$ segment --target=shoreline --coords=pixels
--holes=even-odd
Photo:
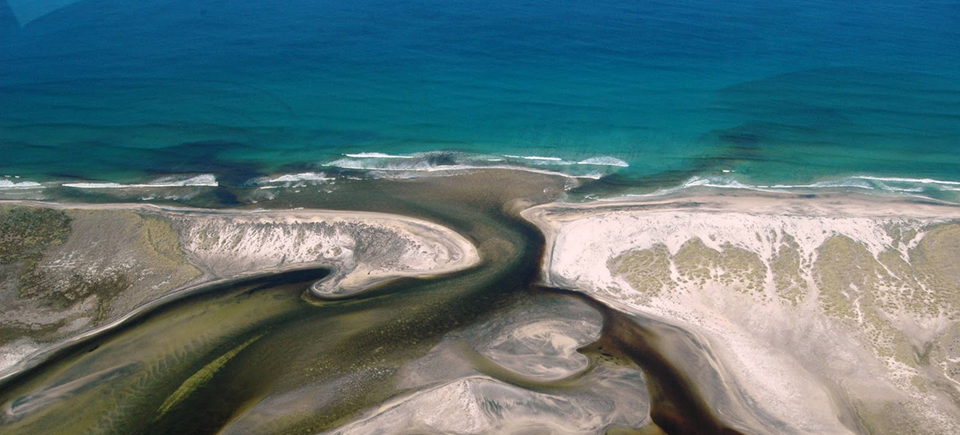
[[[943,176],[932,178],[922,175],[898,175],[851,172],[780,182],[754,180],[733,169],[715,169],[685,172],[682,176],[663,178],[653,174],[634,173],[626,163],[612,156],[597,156],[578,161],[549,156],[531,156],[509,155],[494,157],[466,152],[437,150],[405,155],[374,153],[343,154],[340,159],[320,164],[307,165],[240,180],[232,179],[230,173],[172,173],[166,176],[122,181],[85,180],[35,181],[6,178],[7,186],[0,185],[0,197],[4,200],[24,200],[47,201],[62,199],[83,201],[87,200],[115,202],[148,201],[182,202],[202,206],[233,206],[271,201],[286,191],[294,193],[312,190],[329,192],[354,181],[390,180],[396,181],[422,178],[459,176],[478,172],[512,171],[564,178],[571,184],[589,186],[578,193],[578,200],[631,201],[697,195],[706,190],[727,195],[766,195],[869,196],[899,200],[916,200],[960,204],[960,181]],[[241,198],[240,202],[217,203],[215,192]],[[606,177],[617,181],[604,184]],[[233,181],[220,182],[217,177]]]

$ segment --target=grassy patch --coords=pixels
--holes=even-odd
[[[772,271],[775,289],[779,297],[784,301],[796,305],[800,303],[808,290],[808,286],[801,274],[803,265],[800,253],[800,247],[795,238],[788,234],[784,234],[781,243],[772,257],[770,263]]]
[[[723,244],[720,251],[711,248],[704,244],[700,238],[694,238],[683,244],[674,258],[677,269],[681,276],[686,280],[702,286],[709,282],[715,282],[744,293],[751,293],[762,294],[766,272],[766,266],[757,254],[728,243]]]
[[[621,276],[636,290],[641,294],[643,299],[641,302],[646,303],[651,298],[659,296],[666,289],[672,288],[674,284],[670,275],[670,255],[666,245],[658,244],[648,249],[639,249],[626,252],[608,261],[608,267],[615,274]]]
[[[45,208],[15,206],[17,207],[0,207],[0,264],[8,264],[19,261],[27,261],[36,262],[41,258],[44,250],[50,245],[64,242],[70,233],[70,225],[71,219],[62,211]]]
[[[941,308],[954,310],[960,306],[960,224],[951,224],[936,228],[928,232],[911,254],[911,259],[918,273],[925,282],[928,289],[933,289],[933,303]]]

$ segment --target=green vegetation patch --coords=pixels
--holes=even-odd
[[[36,261],[41,258],[45,249],[51,245],[64,242],[70,233],[71,218],[61,211],[47,208],[15,206],[16,207],[0,207],[0,264],[8,264],[19,261]]]
[[[948,328],[944,332],[939,338],[936,352],[939,354],[937,359],[944,362],[944,374],[950,379],[955,382],[960,382],[960,322],[955,322]]]
[[[27,298],[48,293],[44,277],[38,266],[46,251],[65,242],[70,234],[72,218],[62,211],[48,208],[15,206],[13,207],[0,207],[0,264],[12,264],[11,274],[2,278],[6,279],[12,278],[20,297]],[[57,306],[65,306],[67,301],[46,301]]]
[[[925,419],[919,415],[910,403],[898,400],[871,400],[867,401],[854,399],[853,404],[860,422],[869,434],[931,434],[938,433],[935,428],[929,427],[922,423]]]
[[[740,285],[742,291],[759,294],[763,294],[764,283],[767,271],[767,267],[758,254],[742,248],[737,247],[729,243],[721,245],[720,260],[717,266],[722,272],[720,279],[722,283],[732,286]]]
[[[767,268],[761,258],[755,253],[728,243],[722,245],[720,251],[708,247],[698,238],[687,241],[672,257],[666,245],[658,243],[647,249],[640,249],[628,251],[609,260],[608,267],[612,273],[622,277],[647,300],[660,296],[663,292],[675,289],[678,283],[674,282],[670,266],[672,261],[675,265],[680,276],[680,283],[691,283],[702,286],[709,282],[716,282],[745,293],[763,294],[763,291]]]
[[[142,227],[143,241],[144,247],[153,251],[157,254],[157,261],[164,260],[163,266],[172,268],[182,266],[187,263],[182,252],[178,233],[171,226],[169,222],[159,217],[146,215],[139,215],[142,219],[140,223]]]
[[[872,305],[875,292],[878,263],[870,252],[860,243],[846,236],[837,235],[826,240],[818,249],[817,258],[814,264],[814,276],[820,289],[819,302],[822,308],[827,314],[840,319],[858,319],[862,314],[860,307]]]
[[[782,300],[793,305],[798,305],[806,294],[808,290],[808,286],[801,274],[803,263],[800,252],[800,247],[793,236],[784,233],[781,243],[772,257],[770,263],[770,267],[772,272],[775,290]]]
[[[710,281],[722,284],[746,293],[762,294],[767,269],[761,258],[755,253],[728,243],[722,244],[720,252],[705,245],[701,239],[694,238],[683,244],[674,258],[678,272],[688,281],[702,286]]]
[[[918,363],[917,351],[912,347],[908,338],[888,321],[890,311],[883,308],[903,306],[903,294],[899,290],[899,279],[892,276],[864,245],[848,237],[838,235],[827,239],[818,249],[813,273],[820,291],[818,301],[825,314],[852,323],[864,333],[878,355],[893,358],[907,365],[916,367]]]
[[[158,410],[158,419],[162,417],[169,412],[172,408],[180,403],[184,400],[193,392],[205,384],[225,365],[245,348],[265,334],[260,334],[250,339],[215,359],[206,365],[183,382],[163,403]]]
[[[634,289],[641,293],[644,303],[655,297],[660,296],[665,289],[673,288],[674,284],[671,278],[670,267],[670,254],[666,246],[662,244],[656,244],[650,248],[627,251],[613,258],[608,261],[608,268],[616,275],[622,276]]]
[[[684,278],[684,282],[692,282],[701,286],[706,284],[706,282],[716,279],[713,268],[720,260],[720,252],[706,246],[700,238],[694,238],[684,243],[680,248],[674,257],[675,264],[680,275]]]
[[[921,278],[932,292],[931,305],[953,310],[960,306],[960,224],[949,224],[934,229],[927,233],[911,254],[911,260]]]

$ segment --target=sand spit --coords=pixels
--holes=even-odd
[[[264,272],[315,266],[331,267],[334,272],[313,289],[320,295],[344,295],[394,277],[435,275],[464,269],[478,262],[478,253],[469,241],[447,228],[421,220],[379,213],[308,210],[252,211],[221,211],[120,204],[96,205],[7,202],[0,204],[0,222],[4,233],[0,245],[0,300],[5,308],[0,316],[0,375],[30,355],[55,343],[104,327],[140,308],[187,288]]]
[[[466,239],[449,229],[429,222],[396,215],[361,212],[337,212],[313,210],[290,210],[247,213],[226,212],[214,213],[207,212],[200,218],[193,212],[168,213],[168,217],[181,236],[181,243],[191,262],[198,265],[212,276],[237,276],[248,271],[314,263],[334,268],[334,274],[313,288],[320,296],[342,296],[361,290],[381,281],[398,277],[436,275],[464,269],[477,263],[480,257],[474,246]]]
[[[703,337],[716,364],[716,374],[691,372],[706,398],[724,420],[739,422],[747,433],[814,433],[957,433],[960,429],[960,291],[960,207],[862,197],[806,198],[782,196],[692,196],[644,201],[543,205],[522,213],[548,236],[544,275],[546,284],[583,291],[618,309],[672,323]]]

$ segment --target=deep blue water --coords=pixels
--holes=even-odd
[[[0,173],[34,181],[83,180],[142,182],[173,174],[214,174],[221,183],[236,184],[264,174],[323,169],[329,162],[349,166],[449,164],[449,157],[425,159],[346,159],[344,154],[375,152],[400,155],[439,150],[465,152],[454,159],[490,162],[506,155],[555,157],[564,161],[505,158],[530,165],[575,173],[615,173],[620,180],[699,179],[757,185],[827,183],[855,176],[960,181],[960,3],[953,1],[611,1],[490,1],[142,0],[0,0]],[[960,185],[887,181],[882,184],[936,194]],[[629,167],[568,164],[602,156],[623,160]]]

